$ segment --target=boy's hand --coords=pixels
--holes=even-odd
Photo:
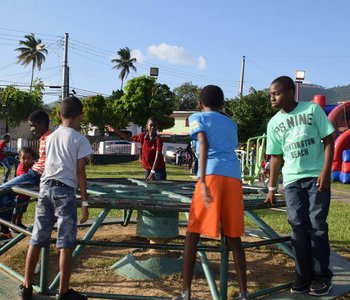
[[[329,190],[330,188],[331,177],[330,172],[321,172],[320,176],[317,179],[317,184],[316,184],[318,187],[318,191],[322,191]]]
[[[269,191],[264,202],[264,203],[269,204],[270,204],[272,207],[274,203],[276,198],[275,195],[276,192],[274,191]]]
[[[213,202],[213,199],[210,193],[210,191],[206,184],[204,183],[201,184],[202,191],[202,195],[204,203],[204,205],[206,208],[210,208],[210,203]]]
[[[85,223],[88,219],[89,217],[89,213],[88,208],[89,207],[85,206],[80,207],[82,208],[82,217],[80,221],[80,225],[81,224]]]
[[[154,180],[155,176],[155,174],[151,173],[150,173],[148,177],[147,176],[146,181],[150,181]]]

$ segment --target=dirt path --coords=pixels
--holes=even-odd
[[[332,192],[331,199],[334,200],[344,202],[350,204],[350,191],[344,191],[336,190],[332,190]]]

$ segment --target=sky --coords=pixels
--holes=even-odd
[[[46,46],[48,53],[40,71],[36,70],[34,76],[43,80],[46,86],[44,99],[46,103],[58,100],[59,90],[47,86],[61,86],[62,74],[63,36],[68,32],[68,63],[70,70],[70,85],[80,97],[97,94],[110,95],[112,91],[120,88],[119,70],[113,68],[112,59],[117,57],[117,50],[128,46],[136,60],[137,73],[131,71],[126,80],[142,75],[148,75],[150,67],[159,67],[158,83],[166,84],[172,89],[188,81],[201,87],[211,83],[222,87],[226,98],[238,96],[242,57],[246,57],[244,84],[244,95],[253,87],[258,90],[269,87],[270,82],[278,76],[285,75],[294,78],[296,70],[305,70],[305,81],[329,88],[350,83],[350,24],[348,19],[350,0],[311,0],[307,1],[255,0],[130,0],[126,1],[114,0],[70,0],[51,1],[39,0],[2,0],[0,12],[0,88],[12,83],[25,90],[30,83],[31,68],[16,63],[18,52],[14,51],[25,34],[34,33]]]

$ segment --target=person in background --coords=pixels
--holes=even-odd
[[[3,184],[7,182],[11,172],[11,167],[13,164],[15,168],[15,172],[14,176],[16,176],[16,172],[18,163],[17,159],[13,156],[13,153],[8,151],[8,145],[11,139],[11,138],[9,134],[5,134],[2,141],[0,141],[0,162],[2,163],[6,170],[3,180]]]
[[[166,180],[166,168],[162,151],[163,145],[163,141],[161,137],[157,134],[158,126],[158,122],[155,117],[150,117],[147,121],[147,131],[132,137],[129,136],[118,129],[114,128],[115,133],[122,138],[126,140],[137,142],[141,143],[141,156],[142,166],[145,170],[145,177],[147,181],[154,180]]]
[[[20,175],[28,173],[28,172],[33,165],[34,163],[34,157],[35,155],[33,150],[29,147],[23,147],[19,152],[19,157],[20,163],[17,169],[17,175],[20,176]],[[13,211],[11,222],[22,228],[27,229],[27,227],[22,223],[22,219],[23,215],[26,211],[28,206],[28,202],[27,204],[23,204],[24,203],[29,201],[31,197],[19,194],[16,197],[15,205],[16,204],[17,205],[22,204],[22,206],[18,207],[16,207]]]

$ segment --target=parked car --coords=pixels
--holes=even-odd
[[[105,141],[105,154],[131,154],[131,142],[122,140],[113,140],[109,141]]]

